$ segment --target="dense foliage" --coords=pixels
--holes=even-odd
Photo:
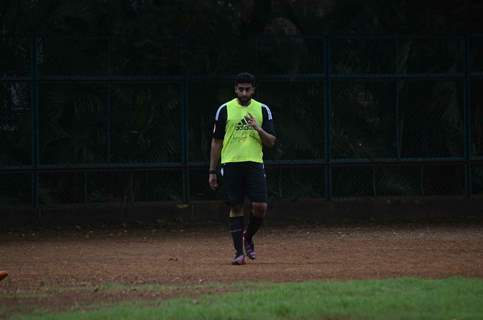
[[[244,69],[259,75],[257,96],[269,105],[274,113],[279,141],[277,148],[266,153],[269,160],[377,159],[386,158],[463,158],[465,154],[465,38],[461,35],[483,31],[478,14],[483,7],[475,2],[357,1],[306,1],[284,0],[154,1],[132,0],[44,1],[10,0],[0,4],[0,77],[0,166],[9,167],[35,164],[37,156],[40,165],[91,165],[100,169],[93,172],[78,171],[40,174],[39,191],[41,203],[124,200],[131,201],[181,200],[183,191],[181,172],[159,170],[106,172],[101,169],[106,163],[113,167],[136,163],[151,166],[162,163],[179,163],[185,160],[203,165],[208,161],[212,115],[217,106],[233,96],[230,76]],[[332,190],[335,196],[461,194],[465,191],[465,166],[451,163],[447,165],[417,165],[337,167],[331,172]],[[269,167],[272,197],[320,197],[324,195],[326,174],[323,165],[302,167]],[[482,110],[481,80],[473,79],[469,86],[472,95],[470,110],[472,145],[467,149],[473,157],[483,154]],[[15,185],[0,183],[0,203],[30,202],[31,188],[29,173],[8,173]],[[190,182],[189,199],[218,198],[207,190],[205,167],[185,172],[184,183]],[[483,51],[483,37],[470,37],[469,71],[481,72],[483,67],[478,57]],[[396,74],[404,75],[444,73],[457,76],[437,78],[343,78],[352,75]],[[471,171],[473,192],[480,192],[483,179],[482,167],[475,165]],[[32,107],[33,102],[39,106],[38,137],[32,138]],[[326,60],[333,75],[341,76],[331,81],[330,100],[326,89]],[[325,55],[328,51],[325,35],[330,35],[330,57]],[[435,34],[439,37],[414,37]],[[397,35],[377,38],[372,35]]]

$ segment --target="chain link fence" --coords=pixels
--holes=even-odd
[[[420,36],[368,35],[325,35],[318,37],[263,37],[243,40],[174,38],[141,40],[127,37],[62,37],[48,36],[14,37],[3,35],[0,39],[0,145],[0,207],[45,207],[91,203],[135,203],[168,201],[180,203],[222,199],[220,192],[211,192],[206,184],[213,114],[218,106],[233,97],[232,77],[239,71],[250,71],[258,76],[257,96],[271,108],[274,116],[278,140],[276,148],[265,151],[270,199],[297,199],[310,198],[343,199],[361,197],[477,196],[483,194],[483,65],[483,35]]]

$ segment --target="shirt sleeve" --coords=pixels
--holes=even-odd
[[[272,114],[271,111],[268,106],[264,105],[262,105],[262,113],[263,117],[262,128],[263,130],[270,134],[275,135],[275,131],[274,127]]]
[[[227,112],[226,105],[221,105],[218,109],[215,115],[214,121],[213,132],[212,137],[215,139],[224,139],[226,123],[227,119]]]

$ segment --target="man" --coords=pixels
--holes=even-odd
[[[263,158],[263,146],[271,147],[275,144],[276,138],[274,132],[272,115],[270,109],[265,105],[253,99],[255,91],[255,77],[249,73],[241,73],[236,76],[235,83],[235,98],[219,107],[215,115],[215,121],[211,145],[211,149],[209,173],[209,185],[214,190],[218,188],[217,168],[221,159],[221,171],[228,204],[230,208],[230,229],[235,250],[235,258],[231,261],[233,265],[245,265],[245,255],[254,260],[256,256],[253,237],[261,226],[267,210],[267,186]],[[246,197],[251,201],[251,211],[248,226],[244,230],[244,216],[243,205]]]

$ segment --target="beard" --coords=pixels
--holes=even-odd
[[[239,102],[243,105],[248,103],[251,100],[251,96],[247,97],[247,96],[242,97],[238,96],[238,98]]]

